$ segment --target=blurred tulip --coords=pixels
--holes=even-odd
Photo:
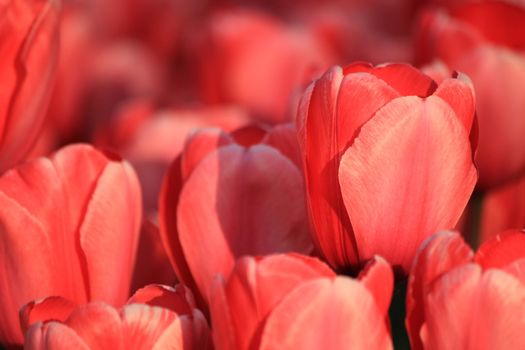
[[[23,159],[30,150],[37,137],[43,122],[54,80],[58,45],[58,29],[60,9],[60,2],[56,0],[18,0],[0,2],[0,31],[2,39],[0,43],[0,75],[2,79],[0,86],[0,172],[4,171]]]
[[[182,36],[189,23],[195,20],[202,10],[206,2],[201,0],[114,0],[110,1],[100,0],[74,0],[84,5],[97,27],[98,35],[109,41],[125,37],[140,41],[161,56],[165,56],[169,59],[180,49]]]
[[[480,174],[479,185],[485,188],[497,185],[512,179],[525,169],[525,118],[520,117],[525,114],[525,100],[522,86],[525,79],[525,28],[522,24],[525,20],[525,8],[502,2],[484,2],[455,6],[447,13],[440,11],[427,12],[422,18],[419,31],[418,48],[419,62],[427,62],[434,58],[439,58],[452,68],[467,73],[472,80],[477,94],[477,114],[479,118],[479,145],[476,161]]]
[[[77,134],[82,126],[84,99],[89,90],[90,67],[96,47],[94,26],[85,12],[79,7],[71,5],[65,5],[60,28],[61,38],[56,83],[54,87],[46,121],[48,132],[52,132],[58,140],[69,140]]]
[[[300,144],[302,148],[310,218],[314,229],[314,238],[320,251],[334,267],[356,266],[378,253],[395,266],[399,266],[408,271],[418,245],[435,230],[454,227],[466,205],[476,183],[477,175],[472,159],[474,148],[469,139],[475,115],[475,100],[470,81],[462,75],[444,80],[439,86],[430,78],[411,66],[400,64],[392,64],[374,67],[363,63],[356,63],[344,68],[334,67],[310,86],[303,96],[297,120]]]
[[[233,103],[245,107],[265,121],[275,123],[290,121],[290,100],[295,89],[299,89],[309,82],[316,70],[326,68],[331,60],[324,47],[306,32],[289,27],[272,17],[252,11],[237,10],[229,12],[219,12],[213,15],[196,41],[195,53],[198,57],[198,70],[200,75],[202,98],[208,103]]]
[[[49,296],[60,296],[78,303],[84,303],[90,300],[104,301],[116,305],[124,303],[128,296],[141,220],[141,198],[139,185],[135,174],[128,164],[117,159],[113,159],[87,145],[74,145],[62,149],[50,158],[39,158],[23,164],[5,173],[0,179],[0,277],[0,342],[4,344],[21,344],[22,336],[17,318],[19,308],[29,301]]]
[[[133,292],[149,284],[158,284],[173,285],[177,280],[174,272],[163,246],[158,227],[151,220],[145,219],[142,225],[138,247],[135,267],[132,280],[131,289]]]
[[[84,127],[89,132],[93,132],[100,126],[108,122],[122,104],[137,99],[149,99],[154,101],[158,100],[163,93],[166,85],[166,69],[155,55],[143,45],[137,42],[123,40],[119,42],[111,42],[101,46],[93,53],[90,71],[89,89],[84,101],[88,109],[85,116]],[[92,136],[88,134],[83,137]]]
[[[29,304],[21,312],[22,323],[32,321],[33,325],[26,333],[25,349],[99,349],[103,350],[124,349],[211,349],[211,341],[206,320],[200,311],[195,308],[190,292],[182,286],[174,288],[158,285],[150,285],[138,291],[122,308],[118,309],[101,302],[95,302],[80,306],[76,306],[64,299],[53,297]]]
[[[238,257],[245,255],[261,255],[273,253],[294,251],[309,254],[312,250],[304,201],[303,182],[298,165],[297,147],[293,125],[275,127],[269,133],[257,127],[248,127],[228,134],[216,129],[203,129],[194,133],[187,141],[183,152],[172,164],[164,180],[159,203],[160,227],[164,245],[179,279],[206,300],[213,277],[218,273],[228,275]]]
[[[380,0],[376,1],[361,1],[344,1],[314,2],[309,6],[302,7],[299,12],[299,17],[320,41],[328,47],[337,59],[337,62],[344,63],[359,60],[363,60],[375,63],[390,62],[411,62],[413,58],[410,33],[415,9],[411,0],[403,1]]]
[[[479,241],[484,242],[490,239],[500,232],[511,229],[520,229],[525,228],[525,176],[522,176],[521,178],[487,192],[484,198],[482,210],[480,233]]]
[[[359,281],[337,276],[325,265],[316,259],[294,254],[272,255],[258,259],[247,257],[238,260],[229,277],[218,276],[212,286],[210,303],[215,345],[218,350],[227,349],[317,349],[324,347],[331,349],[346,349],[350,343],[355,349],[391,349],[392,345],[385,320],[393,288],[393,274],[388,264],[382,258],[375,258]]]
[[[242,110],[231,106],[194,108],[190,109],[169,109],[156,111],[152,103],[148,101],[138,99],[123,105],[109,123],[101,128],[98,132],[94,142],[98,146],[115,150],[130,162],[137,172],[142,187],[145,210],[149,213],[156,212],[160,188],[162,179],[170,164],[182,151],[185,139],[193,130],[200,127],[215,126],[229,131],[249,123],[248,115]]]
[[[413,349],[474,349],[478,350],[491,349],[525,349],[525,336],[523,332],[525,325],[525,240],[525,231],[508,231],[484,243],[475,255],[462,239],[459,233],[451,232],[441,232],[428,239],[419,249],[410,273],[407,297],[407,313],[406,324]]]

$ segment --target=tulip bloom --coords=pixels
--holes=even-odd
[[[378,253],[393,265],[398,265],[407,271],[421,241],[440,228],[452,228],[458,220],[473,190],[477,177],[472,158],[474,147],[469,138],[474,120],[475,102],[473,91],[469,79],[460,74],[455,78],[446,79],[439,84],[409,65],[395,64],[373,67],[367,64],[356,63],[344,68],[334,67],[311,85],[303,96],[297,121],[300,144],[303,152],[305,177],[310,217],[317,246],[334,267],[355,266]]]
[[[483,204],[481,216],[480,234],[479,241],[484,242],[493,237],[500,232],[511,229],[518,229],[525,228],[525,176],[520,178],[487,192],[483,200]]]
[[[406,323],[412,346],[414,350],[425,349],[525,349],[525,317],[525,231],[508,231],[484,243],[475,255],[462,239],[459,233],[451,232],[441,232],[428,239],[419,249],[410,273],[407,297],[407,316]]]
[[[228,134],[217,129],[203,129],[193,134],[187,141],[183,152],[172,164],[165,178],[159,202],[159,214],[161,234],[165,248],[180,281],[191,287],[198,296],[207,299],[210,284],[217,273],[228,275],[238,257],[245,255],[262,255],[278,252],[294,251],[309,254],[312,250],[304,201],[303,182],[297,161],[299,161],[294,128],[289,125],[277,127],[268,132],[256,127],[248,127]]]
[[[247,113],[239,108],[226,106],[188,109],[177,109],[155,110],[152,102],[138,99],[125,104],[110,122],[103,126],[98,132],[95,143],[101,147],[114,149],[132,164],[136,170],[142,186],[145,210],[149,212],[156,211],[162,179],[170,164],[182,151],[186,137],[195,129],[200,127],[215,126],[228,130],[232,130],[247,124],[249,120]]]
[[[233,103],[244,107],[265,121],[273,123],[290,121],[290,103],[294,91],[303,87],[312,77],[315,70],[326,68],[332,59],[320,42],[306,32],[287,26],[276,19],[258,12],[237,10],[228,12],[217,12],[212,16],[203,31],[196,36],[195,50],[200,74],[200,88],[203,100],[209,103]]]
[[[52,297],[27,305],[21,312],[21,320],[23,325],[32,320],[33,324],[26,333],[25,349],[31,350],[60,349],[99,349],[103,350],[124,349],[211,349],[211,343],[206,320],[200,311],[196,309],[190,292],[182,286],[174,288],[158,285],[151,285],[139,290],[122,308],[117,309],[105,303],[95,302],[77,307],[71,302],[60,298]]]
[[[252,349],[347,349],[349,345],[358,349],[391,349],[392,345],[386,321],[393,285],[393,275],[390,266],[382,259],[377,257],[370,263],[357,280],[337,276],[327,266],[316,259],[294,254],[272,255],[258,259],[247,257],[238,260],[229,277],[217,276],[211,290],[211,313],[215,345],[218,350],[235,349],[243,350]]]
[[[35,159],[5,173],[0,179],[0,277],[0,342],[6,344],[21,344],[22,334],[19,328],[18,311],[26,302],[52,295],[63,297],[78,303],[97,300],[119,305],[125,302],[128,296],[141,220],[141,198],[139,185],[135,174],[127,163],[110,158],[88,145],[73,145],[62,149],[50,158]]]
[[[435,59],[440,59],[453,69],[465,72],[472,79],[477,95],[477,115],[479,119],[479,145],[476,161],[480,174],[480,185],[486,188],[501,184],[512,179],[525,170],[525,117],[525,99],[522,92],[525,79],[525,30],[523,24],[525,20],[525,8],[505,2],[487,2],[452,6],[449,12],[435,11],[427,12],[422,18],[419,31],[418,49],[419,61],[423,63]]]
[[[15,1],[1,1],[0,6],[0,31],[2,39],[0,43],[0,74],[2,81],[0,88],[0,173],[19,162],[29,152],[38,135],[43,122],[53,84],[58,47],[58,29],[60,6],[57,0],[19,0]]]

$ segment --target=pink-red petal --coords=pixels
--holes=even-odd
[[[521,230],[510,230],[497,235],[483,244],[478,250],[475,256],[475,261],[485,269],[494,268],[504,268],[515,261],[525,258],[525,231]]]
[[[406,312],[407,314],[405,323],[413,350],[419,350],[424,348],[420,337],[420,331],[425,321],[426,315],[425,298],[434,280],[456,267],[470,262],[473,256],[473,252],[463,240],[459,233],[444,231],[429,237],[419,248],[411,268],[406,299]]]
[[[307,282],[294,289],[275,309],[269,316],[263,332],[260,349],[347,349],[349,345],[357,349],[392,349],[391,339],[384,321],[384,315],[379,310],[373,297],[366,288],[357,281],[342,277],[332,279],[318,279]]]
[[[491,269],[483,274],[480,267],[474,264],[467,264],[446,274],[436,282],[427,298],[427,314],[426,323],[421,333],[425,349],[478,349],[482,350],[497,349],[520,349],[525,347],[525,335],[523,331],[525,324],[523,316],[525,309],[525,285],[509,274],[501,271]]]
[[[292,162],[271,147],[260,145],[245,149],[237,145],[230,145],[218,149],[201,161],[185,184],[180,196],[177,215],[180,240],[186,259],[201,293],[207,297],[212,279],[217,273],[229,274],[236,258],[245,255],[253,255],[292,251],[311,252],[311,244],[308,234],[301,174]],[[281,201],[283,194],[287,198],[286,202]],[[277,174],[273,169],[280,169]]]
[[[367,288],[374,297],[379,310],[385,315],[387,315],[391,300],[394,286],[394,277],[392,269],[388,263],[388,262],[379,256],[374,256],[365,266],[358,276],[359,281]]]
[[[22,330],[24,334],[31,325],[37,322],[58,321],[63,322],[66,320],[77,305],[76,303],[61,297],[53,296],[40,300],[31,302],[25,305],[20,311],[20,322]]]
[[[80,227],[80,244],[86,263],[89,282],[90,297],[94,300],[107,302],[118,306],[123,304],[127,299],[131,282],[140,229],[142,213],[140,186],[136,176],[129,164],[109,163],[97,181],[96,187],[87,206],[84,218]]]
[[[439,98],[431,96],[424,100],[417,96],[398,98],[388,104],[363,126],[353,145],[344,153],[339,170],[339,178],[343,199],[354,229],[354,233],[361,259],[367,259],[376,254],[381,255],[394,266],[400,265],[405,271],[409,269],[419,244],[427,237],[440,230],[454,227],[465,207],[476,183],[477,175],[473,162],[469,138],[465,128],[449,105]],[[443,135],[447,135],[447,142],[443,142]]]

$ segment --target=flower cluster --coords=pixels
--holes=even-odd
[[[525,349],[525,3],[513,0],[375,0],[287,1],[263,0],[0,0],[0,265],[0,349],[199,349],[238,350],[307,349]]]

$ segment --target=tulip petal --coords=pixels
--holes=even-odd
[[[122,330],[123,329],[121,319],[117,311],[112,307],[103,303],[91,303],[80,307],[75,310],[66,321],[66,324],[78,334],[88,346],[92,350],[123,349],[124,340]]]
[[[2,327],[0,327],[0,339],[7,343],[22,343],[23,335],[19,328],[18,311],[24,304],[32,300],[36,294],[43,297],[54,289],[53,282],[60,276],[53,274],[49,267],[54,265],[52,244],[45,229],[40,223],[15,201],[0,191],[0,221],[1,225],[0,244],[0,277],[0,299],[2,303],[1,313],[2,317]]]
[[[513,229],[525,228],[525,175],[520,178],[490,191],[484,196],[483,204],[480,233],[479,241],[483,243],[500,233],[506,230]]]
[[[477,114],[479,121],[479,144],[476,161],[480,174],[479,185],[483,188],[493,187],[520,176],[525,169],[525,138],[522,137],[525,129],[525,118],[516,118],[515,115],[522,115],[525,110],[525,100],[520,96],[521,82],[525,80],[525,58],[521,53],[511,51],[505,48],[485,45],[475,50],[472,50],[453,63],[456,68],[466,73],[472,80],[476,89]]]
[[[451,79],[453,78],[446,79],[440,84],[433,95],[439,97],[447,102],[454,111],[456,115],[463,123],[468,133],[471,131],[475,115],[475,111],[476,109],[474,88],[469,78],[463,74],[460,73],[457,78]]]
[[[194,310],[192,319],[190,321],[190,316],[182,316],[177,318],[163,333],[158,339],[152,349],[156,350],[173,349],[171,350],[187,349],[199,349],[206,350],[213,349],[206,319],[204,317],[198,310]]]
[[[139,304],[147,304],[151,306],[156,306],[165,308],[171,310],[179,315],[190,314],[192,313],[192,309],[196,307],[190,291],[183,285],[179,284],[175,288],[159,285],[149,285],[139,290],[129,299],[128,304],[138,303]]]
[[[470,52],[486,42],[481,34],[468,24],[454,19],[443,12],[439,11],[428,11],[422,13],[416,38],[417,56],[417,61],[421,63],[426,63],[438,57],[450,65],[465,54]],[[452,65],[456,68],[455,64]]]
[[[260,349],[347,349],[350,343],[355,349],[392,349],[391,340],[384,321],[384,316],[378,309],[373,297],[364,286],[357,281],[342,277],[331,279],[318,279],[302,284],[290,293],[286,297],[269,316],[263,332]]]
[[[417,350],[423,349],[423,345],[420,337],[420,330],[424,323],[426,317],[425,298],[434,280],[443,274],[456,267],[470,262],[473,257],[473,253],[469,246],[465,243],[459,233],[444,231],[427,238],[420,246],[413,262],[409,278],[406,300],[406,326],[411,343],[412,349]]]
[[[189,323],[185,317],[178,317],[160,334],[154,343],[153,347],[147,347],[156,350],[175,350],[187,348],[190,349],[202,349],[197,347],[193,342],[192,344],[193,339],[187,335],[191,332]],[[148,343],[142,343],[146,346],[151,345]],[[131,346],[135,344],[130,343]]]
[[[421,97],[426,97],[432,94],[435,90],[437,86],[434,81],[419,70],[412,66],[407,64],[388,64],[380,65],[375,67],[367,63],[355,63],[357,64],[352,64],[345,68],[344,72],[347,74],[359,72],[365,72],[373,75],[385,82],[402,96],[406,96],[413,95]]]
[[[518,50],[525,48],[525,29],[523,25],[525,21],[525,10],[520,6],[505,2],[486,2],[482,3],[472,3],[462,6],[457,6],[452,9],[451,13],[453,17],[470,24],[477,29],[485,38],[502,46],[508,46]]]
[[[267,133],[267,129],[262,126],[254,124],[256,125],[248,125],[237,129],[231,132],[231,135],[237,144],[241,145],[245,147],[249,147],[261,143]]]
[[[14,165],[27,154],[37,137],[44,120],[45,114],[52,90],[58,53],[58,33],[60,18],[60,2],[55,0],[45,1],[18,1],[0,5],[4,19],[0,24],[3,40],[0,50],[0,75],[5,79],[0,90],[0,111],[1,121],[0,130],[1,148],[0,167],[2,171]]]
[[[146,349],[152,349],[163,333],[174,323],[181,323],[177,314],[168,309],[158,307],[154,307],[138,304],[126,305],[121,312],[122,318],[122,331],[125,336],[125,348],[139,347]]]
[[[292,251],[311,252],[311,244],[308,236],[301,175],[292,162],[271,147],[259,145],[246,149],[236,145],[222,147],[208,155],[194,170],[182,189],[178,209],[178,230],[185,257],[201,293],[206,296],[213,277],[216,273],[229,274],[233,265],[235,258],[244,255],[253,255]],[[280,200],[284,194],[287,199],[286,203]],[[279,169],[279,173],[275,174],[274,169]]]
[[[24,349],[31,350],[45,350],[49,349],[60,350],[68,350],[72,349],[85,350],[92,350],[76,333],[74,330],[63,324],[56,322],[50,322],[46,324],[38,323],[32,326],[27,332],[25,340]]]
[[[395,91],[382,81],[368,74],[351,74],[343,78],[340,69],[334,68],[317,81],[313,90],[309,106],[310,110],[306,121],[305,152],[306,156],[304,165],[311,219],[314,228],[317,245],[333,266],[346,266],[357,263],[358,258],[350,222],[343,206],[337,175],[340,157],[355,137],[359,127],[372,116],[374,112],[398,95]]]
[[[335,273],[317,259],[296,254],[270,255],[257,261],[253,258],[247,257],[238,260],[226,284],[222,279],[215,281],[211,294],[211,310],[217,349],[227,349],[233,347],[241,349],[256,348],[259,341],[260,333],[264,325],[264,321],[270,312],[287,294],[300,284],[312,279],[324,277],[335,277]]]
[[[390,265],[382,258],[378,256],[374,256],[373,259],[368,262],[360,273],[358,278],[362,284],[366,287],[374,297],[377,304],[378,308],[384,315],[388,315],[388,312],[392,296],[394,285],[394,276]]]
[[[38,322],[55,321],[59,321],[64,322],[75,308],[78,304],[61,297],[55,296],[53,297],[48,297],[44,299],[32,302],[25,305],[20,312],[20,322],[22,330],[25,333],[30,326]]]
[[[186,140],[183,152],[181,154],[182,179],[187,179],[193,170],[203,158],[214,150],[221,146],[231,144],[234,142],[230,135],[218,128],[210,128],[206,129],[198,129],[191,135]]]
[[[181,155],[173,161],[165,175],[159,197],[159,225],[162,242],[171,264],[179,280],[190,288],[194,293],[198,300],[202,299],[188,266],[181,244],[177,226],[177,209],[181,190],[183,184],[181,164]],[[199,306],[203,303],[199,301]]]
[[[128,164],[109,163],[97,181],[97,185],[87,206],[85,216],[80,228],[80,244],[86,260],[89,281],[90,295],[93,300],[100,300],[117,305],[122,303],[128,298],[139,234],[142,214],[140,187],[136,176]],[[111,270],[106,266],[111,262]],[[105,234],[111,231],[111,235]]]
[[[522,258],[511,263],[506,266],[503,270],[508,273],[512,275],[522,282],[525,286],[525,257]]]
[[[3,227],[0,246],[3,262],[0,267],[10,269],[2,272],[4,276],[9,276],[8,285],[0,289],[4,291],[11,290],[12,296],[2,295],[2,300],[11,300],[6,304],[15,309],[7,311],[7,306],[0,310],[10,312],[11,316],[1,316],[14,323],[6,322],[0,325],[2,339],[13,338],[4,333],[4,327],[20,327],[17,321],[18,309],[28,302],[48,296],[61,296],[79,303],[85,303],[90,296],[88,272],[85,257],[80,246],[80,237],[81,223],[91,211],[88,204],[93,195],[100,196],[101,189],[97,189],[101,175],[106,167],[123,168],[120,162],[110,160],[102,153],[87,145],[72,145],[62,149],[49,158],[39,158],[23,164],[4,174],[0,179],[0,201],[3,203],[0,210],[0,217]],[[102,248],[113,237],[113,231],[100,231],[101,222],[111,220],[122,228],[127,227],[126,222],[140,219],[140,210],[120,212],[120,216],[108,218],[108,213],[116,214],[121,209],[115,207],[118,201],[112,202],[124,194],[120,194],[107,200],[112,209],[101,214],[98,230],[93,230],[89,233],[104,236]],[[113,271],[113,267],[107,265],[107,260],[117,265],[123,262],[114,260],[125,254],[132,258],[134,250],[124,250],[119,246],[119,253],[99,263],[104,265],[103,274]],[[113,292],[121,290],[126,294],[120,302],[125,302],[128,292],[125,285],[120,286],[111,279],[101,290]],[[112,193],[120,191],[120,178],[116,178],[110,185]],[[104,250],[93,247],[96,256],[102,257]],[[126,220],[122,226],[121,219],[136,214],[133,220]],[[140,202],[129,201],[124,204],[125,208]],[[134,234],[128,231],[122,234],[130,237]],[[138,183],[131,189],[138,193]],[[123,263],[129,262],[131,268],[132,264],[127,257]],[[113,246],[118,246],[122,242],[114,242]]]
[[[407,272],[419,244],[429,235],[442,229],[454,227],[468,201],[477,179],[476,170],[472,161],[470,141],[463,125],[449,105],[439,98],[431,96],[425,100],[412,96],[397,99],[385,106],[367,123],[363,126],[359,135],[342,157],[339,174],[343,199],[352,223],[361,259],[369,259],[375,254],[383,256],[394,266],[399,265]],[[447,135],[447,142],[443,142],[443,135]]]
[[[306,89],[300,99],[297,112],[296,122],[297,136],[300,148],[303,150],[305,149],[306,135],[306,123],[308,115],[312,93],[316,84],[314,81]]]
[[[302,161],[302,157],[300,153],[299,145],[297,137],[297,132],[293,124],[289,123],[285,124],[281,124],[274,127],[268,132],[264,138],[261,143],[269,145],[275,148],[288,158],[301,170],[303,166]]]
[[[523,331],[525,324],[523,316],[525,312],[525,285],[505,272],[494,270],[489,270],[482,274],[479,266],[472,264],[468,264],[451,271],[437,281],[428,297],[427,306],[427,322],[422,331],[422,338],[426,349],[488,349],[520,349],[525,347],[525,335]]]
[[[515,261],[520,259],[525,258],[525,231],[515,230],[512,230],[501,233],[483,244],[478,250],[475,256],[475,261],[485,269],[496,268],[504,268]]]

